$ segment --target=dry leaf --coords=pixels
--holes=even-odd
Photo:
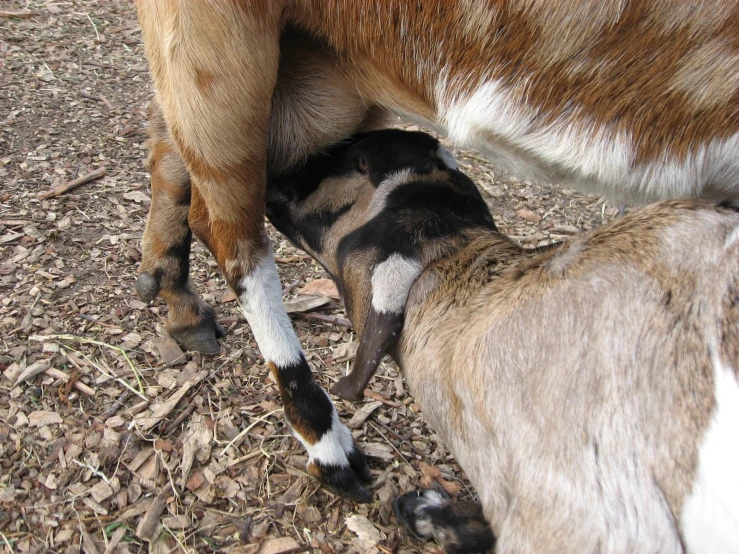
[[[221,304],[222,303],[228,303],[236,300],[238,298],[237,297],[233,290],[229,289],[228,291],[224,292],[220,299]]]
[[[334,282],[330,279],[315,279],[299,289],[297,290],[298,294],[313,295],[320,295],[329,297],[338,300],[341,298]]]
[[[291,537],[280,537],[282,538],[271,539],[263,542],[256,554],[288,554],[300,549],[302,547]]]
[[[540,215],[526,208],[521,208],[515,212],[518,216],[530,222],[534,223],[538,223],[542,219]]]

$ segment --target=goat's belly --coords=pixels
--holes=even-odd
[[[467,96],[449,98],[443,82],[437,86],[437,126],[445,129],[456,145],[470,145],[481,150],[490,161],[519,177],[566,184],[585,192],[599,193],[618,201],[641,203],[681,197],[702,197],[711,201],[739,201],[739,134],[698,145],[685,156],[670,151],[668,146],[659,158],[636,163],[637,153],[634,139],[628,134],[597,123],[584,116],[565,117],[546,124],[537,123],[537,111],[524,106],[496,80],[489,80]]]
[[[739,553],[739,387],[733,370],[717,360],[714,365],[716,400],[716,410],[700,449],[698,474],[691,492],[684,504],[681,519],[681,525],[687,552],[691,554],[730,554]]]

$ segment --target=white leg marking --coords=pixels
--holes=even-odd
[[[339,421],[338,415],[332,404],[332,424],[330,430],[321,437],[316,443],[312,444],[308,443],[301,435],[293,430],[294,434],[305,448],[309,455],[309,462],[316,461],[325,466],[338,466],[345,467],[349,465],[347,454],[353,447],[353,438],[349,429]]]
[[[371,280],[372,286],[372,307],[378,312],[386,312],[399,313],[404,310],[408,295],[411,287],[423,269],[420,262],[402,256],[398,254],[393,254],[377,266],[373,272]]]
[[[263,357],[280,367],[284,367],[298,363],[302,355],[302,350],[289,318],[284,310],[280,280],[277,273],[272,250],[270,245],[267,255],[261,260],[252,273],[243,278],[241,284],[243,291],[239,300],[243,312],[250,325]]]
[[[690,554],[731,554],[739,552],[739,388],[733,369],[722,364],[720,360],[714,359],[715,392],[717,404],[713,419],[705,435],[700,449],[698,474],[691,493],[684,503],[681,519],[681,525],[685,544]]]

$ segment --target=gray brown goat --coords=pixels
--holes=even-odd
[[[458,170],[452,156],[430,135],[389,130],[359,135],[309,160],[302,169],[268,184],[267,214],[278,229],[317,259],[337,282],[360,340],[355,368],[332,389],[346,399],[359,399],[385,353],[391,354],[398,362],[422,412],[460,462],[477,491],[499,553],[739,553],[739,220],[737,212],[688,199],[657,203],[563,244],[527,251],[500,233],[474,183]],[[493,537],[482,521],[431,490],[400,498],[395,511],[418,535],[437,537],[450,552],[473,552]]]

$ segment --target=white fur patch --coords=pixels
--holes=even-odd
[[[338,415],[332,404],[332,424],[330,430],[326,433],[315,443],[311,444],[307,441],[297,432],[293,429],[293,433],[305,448],[309,456],[309,462],[316,461],[325,466],[338,466],[345,467],[349,465],[347,454],[353,447],[353,439],[350,430],[340,422]]]
[[[739,198],[739,133],[725,140],[716,140],[692,153],[683,160],[674,159],[667,154],[655,163],[635,166],[635,153],[632,138],[609,127],[599,126],[585,115],[571,114],[566,118],[546,125],[538,123],[536,112],[522,104],[521,99],[508,90],[496,79],[480,85],[475,92],[465,97],[457,98],[449,96],[447,79],[442,77],[436,87],[438,125],[446,129],[451,139],[458,145],[471,145],[482,150],[488,158],[518,176],[572,185],[583,191],[597,192],[617,200],[643,202],[667,198],[705,196],[714,199]]]
[[[377,265],[372,275],[371,281],[372,287],[372,307],[378,312],[400,313],[404,310],[408,295],[411,287],[423,269],[421,264],[416,260],[406,258],[398,254],[393,254],[384,261]]]
[[[459,166],[455,158],[451,152],[440,143],[436,154],[442,159],[442,160],[448,168],[454,170],[458,170]]]
[[[684,503],[681,520],[684,542],[690,554],[726,554],[739,552],[739,387],[732,368],[724,366],[719,359],[714,359],[715,392],[717,404],[713,419],[705,435],[700,449],[698,474],[691,493]]]
[[[268,252],[251,273],[243,278],[241,284],[243,291],[239,299],[242,310],[251,328],[263,357],[280,367],[293,365],[301,361],[302,349],[282,303],[282,289],[275,265],[271,245]]]
[[[385,207],[387,197],[396,187],[406,183],[410,178],[413,173],[410,169],[403,169],[391,174],[381,182],[372,198],[370,205],[367,212],[367,220],[370,220],[378,215]]]

